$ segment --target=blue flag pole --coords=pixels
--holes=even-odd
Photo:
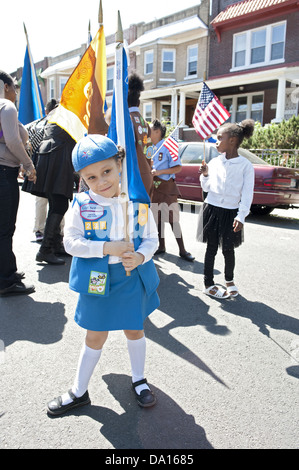
[[[114,89],[112,105],[111,120],[108,133],[108,137],[117,144],[125,148],[126,154],[125,158],[123,162],[121,185],[121,192],[124,198],[132,201],[146,204],[150,204],[150,199],[146,191],[140,174],[136,151],[134,134],[128,104],[128,69],[126,52],[123,45],[122,26],[121,28],[120,15],[118,18],[119,24],[116,36],[115,67],[115,74]]]

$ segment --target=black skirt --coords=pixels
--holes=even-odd
[[[32,158],[36,169],[37,179],[35,184],[29,181],[25,178],[22,190],[41,197],[47,197],[48,194],[63,195],[71,201],[73,197],[74,179],[74,171],[72,163],[72,151],[76,143],[65,130],[54,124],[48,123],[45,129],[44,138],[37,153]]]
[[[233,232],[233,223],[239,209],[227,209],[215,206],[205,203],[203,203],[198,219],[197,236],[196,234],[197,241],[206,243],[210,240],[217,240],[218,245],[224,250],[236,248],[242,244],[244,240],[244,228],[237,232]]]

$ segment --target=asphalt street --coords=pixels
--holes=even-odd
[[[111,332],[89,386],[92,404],[58,418],[48,418],[45,403],[71,387],[85,332],[75,324],[73,317],[77,295],[68,289],[69,257],[65,266],[51,266],[36,263],[35,257],[38,247],[33,233],[34,197],[22,192],[14,242],[19,271],[26,271],[26,281],[35,284],[36,292],[32,295],[0,299],[0,449],[104,449],[108,450],[175,449],[198,451],[202,449],[299,449],[299,335],[298,282],[299,250],[298,246],[299,224],[299,210],[277,211],[266,217],[248,217],[245,228],[245,242],[236,252],[235,280],[241,294],[236,299],[218,301],[203,294],[203,263],[205,246],[195,241],[197,213],[191,213],[185,205],[181,220],[186,248],[197,258],[192,264],[180,259],[173,235],[167,226],[166,253],[155,260],[160,277],[159,293],[162,305],[146,321],[147,353],[146,376],[157,396],[157,405],[150,409],[141,409],[136,403],[130,384],[130,368],[124,332]],[[216,260],[216,282],[223,284],[223,258],[220,251]]]

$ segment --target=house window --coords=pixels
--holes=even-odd
[[[49,99],[52,100],[50,99],[54,99],[56,98],[55,95],[55,89],[54,78],[50,78],[49,83]]]
[[[273,26],[272,30],[271,47],[271,60],[275,60],[280,59],[284,57],[285,32],[285,25],[283,24],[279,24],[281,25]]]
[[[274,63],[278,63],[284,61],[286,22],[285,20],[284,22],[268,25],[264,27],[240,33],[234,35],[233,50],[233,62],[232,69],[252,68],[258,65],[270,65]]]
[[[149,51],[146,51],[144,54],[144,74],[147,75],[152,74],[153,72],[153,59],[154,55],[153,50]]]
[[[61,97],[64,88],[68,80],[68,78],[66,77],[60,77],[60,95]]]
[[[245,119],[251,118],[255,121],[263,122],[263,115],[264,97],[263,93],[255,94],[257,93],[251,93],[247,94],[238,95],[223,97],[221,100],[226,109],[228,110],[231,115],[227,122],[240,122]]]
[[[107,67],[107,92],[113,91],[114,81],[114,66],[110,66],[112,67]]]
[[[198,45],[188,46],[187,65],[187,76],[190,76],[198,74],[197,73],[198,50]]]
[[[145,103],[143,107],[143,114],[146,121],[150,123],[152,120],[152,103]]]
[[[262,30],[253,31],[251,37],[251,56],[250,63],[252,64],[261,63],[265,62],[266,37],[266,29],[260,29]]]
[[[169,124],[171,121],[171,105],[165,103],[161,103],[161,120],[165,123]]]
[[[240,67],[245,65],[246,51],[246,34],[240,34],[235,37],[235,49],[234,66],[236,67]]]
[[[162,52],[162,72],[165,73],[174,73],[175,71],[175,50],[164,49]]]
[[[255,121],[257,121],[262,122],[263,116],[263,95],[254,95],[252,96],[251,109],[251,116],[249,117]]]
[[[233,99],[231,98],[227,98],[223,99],[223,104],[229,113],[232,115],[233,105]],[[225,122],[231,122],[231,115],[228,120]]]

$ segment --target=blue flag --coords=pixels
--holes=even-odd
[[[125,178],[125,192],[131,201],[147,204],[150,204],[150,199],[147,193],[140,174],[136,151],[134,134],[128,104],[128,70],[126,53],[122,45],[116,48],[115,75],[115,82],[112,105],[111,120],[108,133],[108,137],[113,140],[116,145],[120,145],[124,147],[126,151],[126,157],[123,163],[123,173],[122,178]]]
[[[19,110],[18,117],[21,123],[24,125],[41,118],[45,116],[44,106],[35,70],[34,65],[31,60],[28,46],[27,45],[25,55],[20,94]]]

